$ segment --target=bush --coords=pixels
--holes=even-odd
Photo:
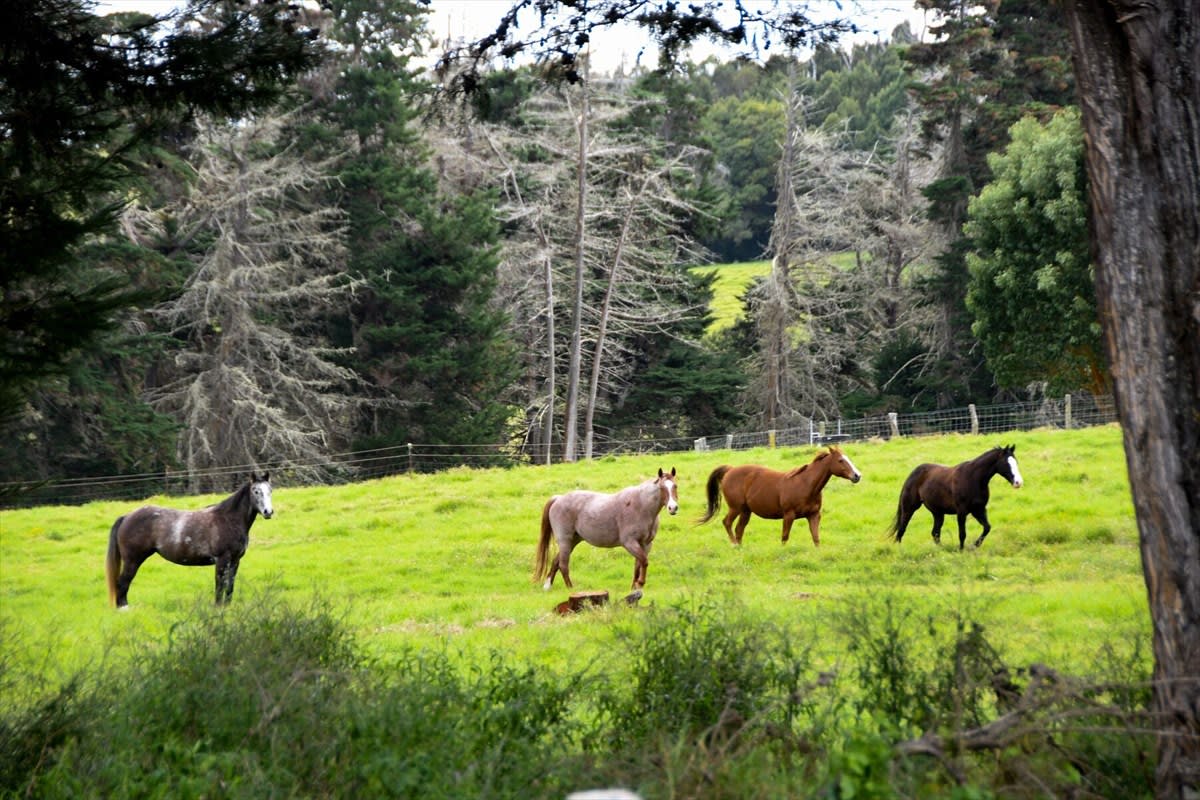
[[[864,601],[843,613],[816,620],[808,642],[731,604],[704,600],[690,606],[613,614],[622,633],[609,659],[586,675],[565,675],[513,662],[500,652],[474,665],[446,651],[410,651],[389,663],[368,660],[341,619],[320,603],[295,609],[267,598],[223,609],[201,608],[175,626],[164,645],[132,658],[127,668],[83,673],[34,701],[5,705],[0,720],[0,797],[297,797],[496,798],[561,797],[573,790],[603,785],[631,785],[645,797],[764,798],[905,796],[971,798],[1064,795],[1150,797],[1153,780],[1152,729],[1144,717],[1149,698],[1145,653],[1105,648],[1096,662],[1096,676],[1083,681],[1038,665],[1014,668],[989,642],[983,624],[956,612],[937,619],[893,599]],[[819,655],[837,660],[837,672],[816,667]]]

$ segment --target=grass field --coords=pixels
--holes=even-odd
[[[316,596],[339,609],[370,651],[385,655],[412,646],[446,646],[470,659],[495,651],[559,669],[602,658],[622,621],[635,619],[645,608],[695,604],[714,597],[789,626],[825,625],[863,600],[895,595],[937,615],[967,610],[1020,662],[1044,661],[1065,668],[1088,661],[1102,642],[1149,641],[1149,621],[1119,428],[1110,426],[1083,430],[1022,432],[998,437],[949,436],[852,443],[845,448],[865,477],[857,486],[835,478],[826,489],[821,547],[815,549],[802,522],[783,546],[779,523],[753,518],[740,549],[729,545],[718,518],[700,527],[705,478],[720,463],[762,463],[779,469],[808,462],[817,450],[808,448],[622,457],[583,463],[403,476],[338,487],[296,488],[275,484],[275,518],[255,522],[232,602],[252,605],[269,592],[299,603]],[[83,667],[164,641],[176,623],[198,606],[212,603],[213,569],[179,567],[154,556],[145,564],[131,587],[129,613],[109,609],[102,563],[111,522],[137,504],[107,502],[0,512],[0,623],[10,666],[56,683]],[[549,495],[579,487],[611,492],[654,474],[659,466],[680,472],[680,514],[663,515],[641,607],[559,618],[552,610],[569,592],[559,583],[548,593],[530,580],[541,506]],[[993,445],[1015,443],[1026,485],[1020,491],[994,479],[989,512],[994,529],[982,549],[970,548],[979,528],[969,522],[967,551],[959,553],[950,521],[940,548],[929,537],[930,516],[920,510],[901,546],[885,540],[902,480],[918,462],[963,462]],[[605,589],[615,598],[628,592],[634,561],[622,550],[600,550],[584,544],[571,559],[576,589]],[[160,504],[193,509],[221,498],[150,498]]]
[[[694,272],[704,275],[715,273],[714,294],[710,306],[713,318],[707,333],[713,335],[734,325],[743,315],[742,296],[746,289],[755,278],[767,275],[770,271],[770,261],[758,261],[697,267],[693,268]]]

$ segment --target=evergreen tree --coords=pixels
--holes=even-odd
[[[981,352],[977,351],[964,301],[968,275],[961,233],[969,198],[982,183],[978,165],[983,163],[983,153],[967,150],[968,128],[975,117],[980,98],[990,92],[989,84],[997,56],[991,40],[992,16],[1000,0],[980,4],[970,0],[919,0],[918,6],[936,13],[936,23],[930,27],[931,42],[912,44],[903,54],[910,64],[924,72],[912,87],[923,112],[922,125],[926,140],[940,144],[941,160],[939,176],[925,188],[930,218],[940,226],[946,248],[936,257],[933,272],[926,276],[924,294],[941,312],[940,332],[932,346],[938,363],[939,404],[961,404],[990,391],[992,382]]]
[[[941,226],[946,246],[925,278],[923,295],[942,312],[942,333],[932,345],[938,361],[936,381],[942,404],[964,403],[992,392],[995,383],[971,329],[972,320],[965,303],[969,277],[966,258],[970,245],[961,239],[969,198],[991,179],[987,155],[1004,148],[1010,125],[1026,113],[1048,113],[1070,101],[1073,91],[1064,60],[1066,45],[1060,10],[1055,5],[1021,0],[919,0],[917,6],[936,13],[931,42],[910,45],[904,52],[905,59],[920,73],[912,88],[924,113],[922,122],[926,138],[941,145],[941,173],[925,190],[931,218]]]
[[[1088,245],[1082,136],[1078,112],[1068,108],[1043,126],[1030,116],[1013,126],[1007,150],[990,158],[994,178],[969,205],[969,220],[964,229],[971,247],[968,257],[971,273],[967,303],[975,319],[973,327],[999,383],[1009,388],[1045,381],[1048,390],[1057,393],[1086,387],[1099,394],[1108,390]]]
[[[98,332],[113,327],[120,311],[143,299],[119,264],[82,266],[80,249],[90,237],[110,231],[127,198],[121,193],[133,175],[130,152],[180,113],[195,108],[234,115],[272,100],[293,75],[314,63],[311,32],[299,25],[298,8],[279,3],[236,5],[197,0],[177,16],[174,28],[145,15],[94,16],[85,0],[27,0],[0,4],[0,168],[0,251],[4,265],[0,275],[0,421],[16,411],[34,383],[60,369]]]
[[[505,390],[514,381],[516,363],[505,335],[506,319],[491,303],[496,281],[498,226],[493,218],[491,197],[482,192],[445,193],[429,166],[430,152],[416,123],[421,85],[408,65],[423,27],[424,10],[419,3],[378,0],[337,0],[331,4],[331,37],[346,46],[342,55],[313,86],[320,122],[311,132],[334,151],[342,150],[339,202],[348,215],[350,272],[362,280],[344,336],[354,350],[351,364],[369,388],[370,402],[357,426],[358,446],[387,446],[408,442],[469,444],[502,442],[510,413]]]

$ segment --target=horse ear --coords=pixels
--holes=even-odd
[[[262,476],[261,481],[264,482],[269,483],[270,479],[269,474],[269,472],[264,472]]]
[[[661,467],[658,470],[658,478],[661,479],[664,475],[664,473]]]
[[[673,466],[670,473],[671,478],[675,478],[676,474],[676,470]]]

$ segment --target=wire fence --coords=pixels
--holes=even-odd
[[[399,446],[335,454],[309,463],[285,461],[190,472],[172,471],[111,476],[67,478],[42,481],[0,483],[0,509],[55,504],[76,504],[98,500],[138,500],[157,495],[179,496],[204,492],[232,491],[252,471],[270,471],[274,483],[291,485],[348,483],[405,473],[439,471],[459,467],[507,467],[547,462],[546,454],[517,446],[408,444]],[[598,441],[593,448],[595,456],[749,449],[759,447],[807,447],[851,441],[953,433],[988,434],[1043,428],[1069,429],[1107,424],[1118,421],[1112,397],[1074,394],[1037,401],[960,408],[909,414],[892,413],[847,420],[803,420],[796,426],[772,430],[722,434],[697,438],[648,438]]]

